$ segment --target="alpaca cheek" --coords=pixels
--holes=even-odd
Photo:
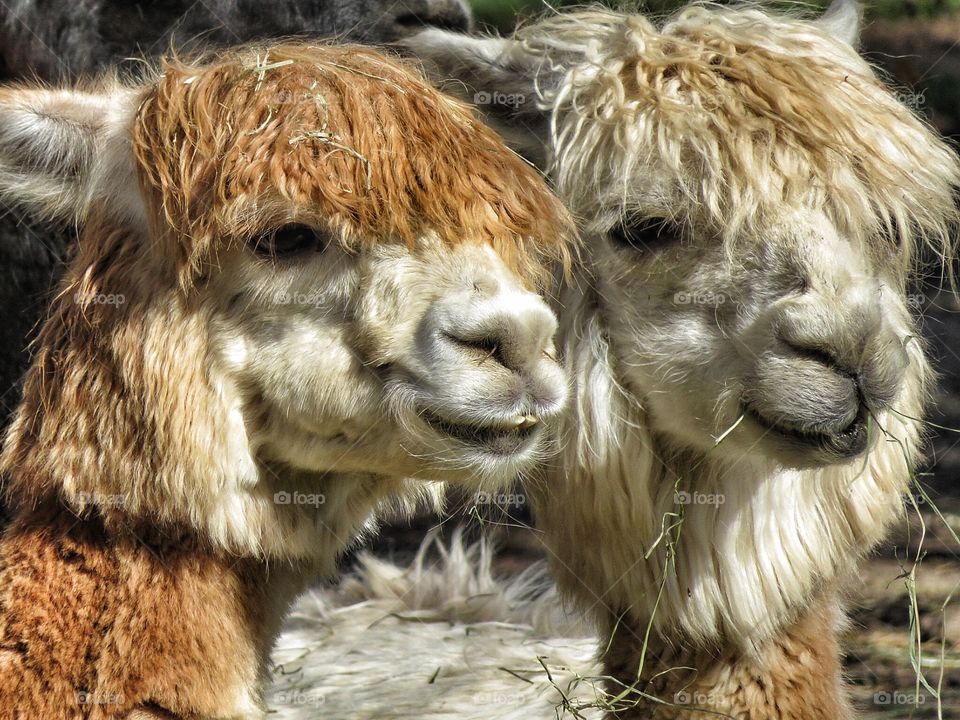
[[[265,398],[275,409],[296,423],[310,426],[333,419],[356,419],[369,415],[379,396],[379,384],[351,349],[344,329],[312,327],[308,325],[294,332],[296,342],[284,347],[278,347],[268,341],[261,346],[254,364],[246,369],[246,375],[261,388]]]
[[[358,351],[374,366],[391,365],[408,357],[419,320],[437,287],[436,283],[426,276],[422,262],[395,247],[382,247],[371,251],[372,257],[366,258],[361,273],[359,297],[352,306],[353,322],[353,341]]]

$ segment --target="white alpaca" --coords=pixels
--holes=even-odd
[[[82,221],[79,246],[40,336],[24,395],[4,444],[5,499],[14,515],[0,542],[0,716],[27,718],[260,718],[269,651],[285,609],[308,580],[334,571],[338,555],[387,507],[426,494],[415,479],[455,478],[474,485],[506,482],[540,456],[568,391],[553,350],[554,316],[533,289],[565,251],[566,214],[537,177],[461,104],[432,89],[402,65],[364,48],[289,44],[235,51],[196,65],[169,64],[150,84],[132,89],[110,84],[98,93],[11,86],[0,90],[0,194],[41,213]]]
[[[851,46],[857,35],[858,8],[841,0],[818,22],[764,12],[754,7],[688,7],[657,27],[644,17],[597,10],[560,15],[526,26],[510,39],[479,39],[430,29],[408,42],[439,79],[456,77],[449,87],[481,102],[488,119],[519,149],[544,167],[588,236],[589,265],[562,297],[561,333],[576,387],[562,455],[529,489],[561,589],[599,622],[612,711],[617,717],[706,718],[717,712],[740,718],[827,720],[850,717],[835,634],[843,621],[837,592],[903,509],[902,498],[916,465],[930,371],[904,298],[909,275],[924,241],[939,251],[953,242],[958,217],[952,194],[960,183],[960,168],[952,150],[898,101]]]

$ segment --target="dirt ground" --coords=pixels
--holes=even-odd
[[[919,293],[924,334],[939,375],[930,422],[950,429],[931,428],[930,465],[919,478],[940,514],[918,495],[920,516],[911,511],[910,524],[903,526],[863,569],[848,645],[848,670],[857,687],[858,706],[868,718],[960,718],[960,546],[956,539],[960,532],[960,451],[960,403],[960,303],[952,294],[929,288]],[[916,639],[911,641],[911,603],[904,574],[910,572],[921,545],[919,541],[925,524],[926,534],[922,544],[923,560],[916,573],[917,625],[920,630],[920,667],[934,691],[940,686],[942,714],[938,716],[936,696],[930,689],[918,686],[911,656],[916,657]]]
[[[855,688],[855,702],[865,718],[891,720],[902,718],[960,718],[960,542],[960,431],[960,321],[960,303],[952,294],[928,286],[915,293],[930,354],[940,375],[929,420],[942,428],[930,427],[929,466],[917,477],[936,509],[917,492],[919,515],[911,508],[908,519],[862,569],[860,587],[852,589],[852,625],[847,641],[847,670]],[[915,572],[916,613],[912,609],[908,585],[917,555],[923,558]],[[915,667],[919,666],[930,688],[918,683]],[[910,630],[913,623],[919,628],[919,643]]]
[[[854,699],[865,718],[960,718],[960,564],[957,560],[958,545],[946,525],[960,533],[960,504],[953,502],[941,506],[942,519],[929,509],[921,509],[921,516],[928,532],[922,543],[922,561],[914,570],[914,561],[920,548],[921,522],[915,514],[862,570],[860,587],[852,588],[851,628],[847,638],[847,670],[854,685]],[[914,577],[916,590],[915,614],[907,585]],[[912,657],[916,659],[929,688],[920,683]],[[910,629],[914,619],[919,630],[919,644]],[[939,717],[937,697],[938,688],[941,699]]]

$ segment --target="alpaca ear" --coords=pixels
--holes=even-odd
[[[852,47],[856,47],[859,43],[859,38],[862,19],[862,8],[857,0],[834,0],[817,23],[829,33]]]
[[[139,196],[132,151],[129,141],[129,121],[137,108],[130,90],[99,94],[68,90],[9,87],[0,89],[0,199],[43,219],[69,224],[82,219],[92,202],[104,203],[125,217],[138,212]]]
[[[540,107],[541,95],[559,82],[560,73],[551,69],[546,59],[528,52],[520,42],[511,39],[474,37],[439,29],[428,29],[400,42],[401,46],[419,58],[430,79],[446,92],[475,105],[483,120],[503,137],[509,146],[542,168],[546,160],[546,140],[549,135],[549,113]]]

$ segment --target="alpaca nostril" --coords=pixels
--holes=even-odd
[[[797,343],[785,338],[781,338],[785,345],[798,357],[812,361],[824,366],[842,375],[847,376],[856,381],[859,376],[859,371],[853,364],[846,362],[836,353],[825,346],[813,344],[807,345]]]
[[[473,355],[478,365],[489,360],[504,366],[508,366],[502,351],[502,343],[496,339],[490,338],[466,339],[445,331],[444,337],[456,346],[468,353]]]
[[[523,374],[544,361],[555,361],[552,355],[552,338],[556,328],[556,322],[552,313],[544,306],[534,303],[510,312],[499,311],[475,318],[473,322],[465,318],[458,324],[447,324],[441,331],[441,337],[478,366],[485,366],[489,369],[496,365]]]
[[[547,354],[553,347],[552,339],[557,329],[557,318],[539,295],[504,283],[471,281],[461,292],[440,301],[429,317],[430,342],[438,342],[437,351],[451,362],[469,361],[484,371],[496,371],[497,365],[524,376],[549,362]]]
[[[899,390],[906,365],[906,352],[898,354],[890,351],[891,342],[885,344],[883,352],[870,352],[874,338],[865,347],[851,346],[845,353],[827,345],[809,344],[800,344],[781,338],[793,357],[815,363],[828,370],[852,381],[859,403],[875,411],[884,409],[892,404]]]

